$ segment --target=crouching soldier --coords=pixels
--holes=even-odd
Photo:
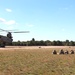
[[[69,53],[66,49],[65,54],[69,54]]]
[[[74,54],[74,52],[75,51],[71,50],[71,54]]]
[[[64,54],[64,52],[62,48],[59,53],[60,54]]]
[[[57,51],[55,50],[51,53],[53,54],[57,54]]]

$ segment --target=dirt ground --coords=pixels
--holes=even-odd
[[[71,49],[75,49],[75,46],[7,46],[4,48],[0,48],[0,50],[9,50],[22,49],[40,49],[38,48],[46,49],[50,49],[48,48],[53,49],[69,49],[67,48]]]

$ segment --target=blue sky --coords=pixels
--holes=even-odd
[[[35,38],[35,40],[61,40],[63,41],[67,39],[70,40],[74,40],[75,42],[75,34],[74,36],[75,32],[75,0],[0,0],[0,28],[8,30],[17,30],[30,31],[30,33],[14,34],[16,33],[11,34],[13,35],[13,40],[16,41],[21,40],[21,41],[25,40],[23,41],[32,40],[30,39]],[[6,33],[4,32],[0,32],[1,35],[6,35]]]

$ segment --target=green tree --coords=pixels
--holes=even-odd
[[[46,40],[45,42],[47,46],[51,46],[52,43],[50,42],[52,41]]]
[[[33,37],[31,41],[30,40],[30,45],[33,46],[35,46],[36,45],[35,40]]]
[[[66,40],[65,43],[66,46],[69,46],[69,40]]]
[[[53,46],[56,46],[57,44],[58,43],[54,40],[52,43]]]
[[[70,41],[69,46],[74,46],[75,45],[73,41]]]
[[[62,46],[62,42],[58,40],[59,41],[55,41],[57,42],[57,46]]]

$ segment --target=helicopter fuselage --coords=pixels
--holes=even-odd
[[[7,43],[10,44],[8,43],[12,43],[12,39],[6,36],[0,35],[0,42],[1,44],[5,43],[3,44]]]

